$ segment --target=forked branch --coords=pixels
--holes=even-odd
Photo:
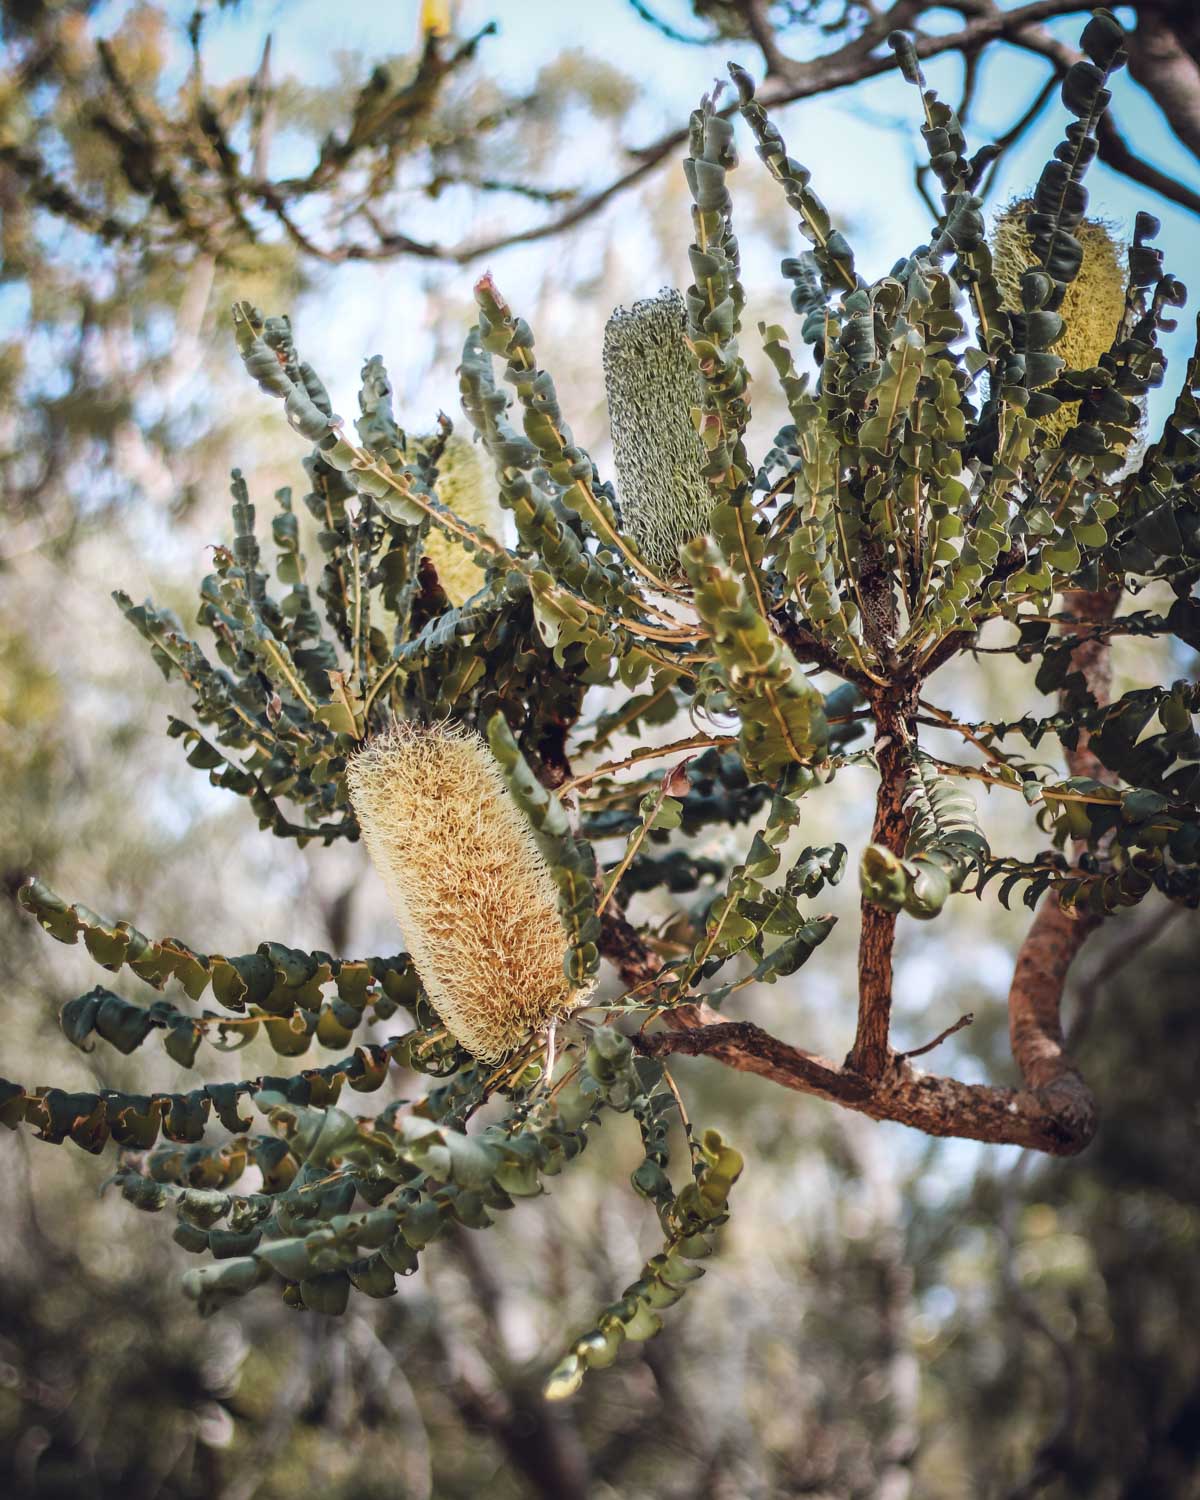
[[[1074,959],[1101,919],[1086,912],[1064,909],[1051,894],[1040,905],[1018,953],[1008,998],[1010,1044],[1024,1084],[1018,1089],[969,1084],[925,1072],[891,1051],[889,1037],[894,917],[886,924],[873,920],[877,910],[865,905],[859,969],[859,1023],[854,1047],[843,1066],[777,1038],[751,1022],[726,1020],[704,1003],[680,1006],[663,1013],[666,1030],[638,1038],[638,1047],[649,1056],[677,1053],[710,1057],[734,1069],[755,1074],[794,1091],[816,1095],[875,1119],[899,1122],[928,1134],[1015,1145],[1063,1156],[1083,1151],[1093,1137],[1098,1119],[1093,1095],[1065,1052],[1061,1010],[1067,978]],[[904,715],[881,695],[875,701],[881,786],[874,837],[898,848],[904,833],[900,739],[907,731]],[[1098,704],[1108,702],[1111,673],[1108,638],[1081,628],[1112,619],[1121,598],[1119,588],[1068,597],[1080,637],[1070,659]],[[632,927],[616,914],[606,926],[602,948],[631,986],[650,987],[658,961]],[[1082,739],[1066,756],[1071,774],[1113,779]]]

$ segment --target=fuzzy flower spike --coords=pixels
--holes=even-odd
[[[437,498],[463,520],[502,539],[504,522],[499,500],[470,439],[455,432],[447,440],[440,459],[436,491]],[[485,576],[479,556],[435,525],[431,525],[424,540],[424,553],[433,562],[441,585],[452,605],[458,608],[484,585]]]
[[[1083,258],[1078,275],[1068,286],[1058,311],[1064,322],[1063,332],[1051,351],[1062,358],[1068,368],[1083,369],[1094,367],[1113,344],[1124,309],[1126,281],[1123,247],[1108,223],[1085,218],[1074,231],[1083,248]],[[1025,221],[1033,205],[1027,198],[1011,203],[998,217],[992,236],[993,269],[1007,307],[1018,312],[1022,306],[1020,288],[1022,273],[1038,263]],[[1065,403],[1040,421],[1052,441],[1058,444],[1078,420],[1079,402]]]
[[[630,308],[617,308],[609,319],[604,335],[603,362],[619,496],[624,525],[648,563],[666,578],[682,577],[679,547],[707,531],[713,496],[703,472],[706,457],[691,414],[703,404],[702,381],[686,339],[684,301],[675,289],[664,289],[656,297],[638,301]]]
[[[568,940],[557,909],[556,888],[529,824],[513,800],[486,742],[474,731],[448,723],[422,727],[400,722],[368,743],[348,764],[350,795],[371,860],[383,880],[418,973],[436,1012],[465,1048],[484,1061],[499,1061],[526,1039],[583,1002],[585,992],[572,989],[562,968]]]

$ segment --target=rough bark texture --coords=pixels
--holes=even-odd
[[[864,899],[860,904],[861,920],[858,962],[859,999],[855,1042],[845,1065],[871,1079],[880,1079],[888,1063],[896,915]],[[915,692],[888,688],[874,690],[872,700],[877,728],[875,749],[880,779],[871,841],[900,856],[904,851],[910,820],[904,806],[909,770],[908,740],[912,737],[916,708]]]
[[[1092,634],[1083,638],[1072,652],[1072,666],[1082,674],[1097,705],[1105,705],[1110,701],[1112,677],[1111,654],[1108,637],[1098,634]],[[1120,602],[1121,589],[1113,588],[1096,592],[1082,592],[1066,596],[1065,603],[1076,623],[1098,625],[1111,621]],[[1086,730],[1081,732],[1075,749],[1064,752],[1071,776],[1084,776],[1112,784],[1116,779],[1088,748],[1088,734]],[[1063,626],[1063,633],[1068,633],[1069,627]]]
[[[874,1119],[899,1122],[928,1134],[1015,1145],[1063,1156],[1082,1151],[1093,1137],[1098,1119],[1093,1096],[1065,1051],[1060,1009],[1071,964],[1101,919],[1063,909],[1050,894],[1038,908],[1017,958],[1008,1000],[1011,1048],[1024,1085],[1019,1089],[969,1084],[924,1072],[890,1050],[888,1034],[891,1000],[894,919],[864,904],[859,970],[859,1017],[855,1045],[843,1066],[774,1037],[752,1022],[727,1020],[702,1002],[663,1011],[664,1032],[637,1036],[636,1045],[646,1055],[684,1054],[705,1056],[799,1092],[816,1095]],[[903,802],[907,772],[905,739],[910,733],[920,683],[897,674],[897,684],[871,689],[880,784],[873,838],[899,853],[908,827]],[[625,918],[612,909],[605,916],[601,948],[631,987],[650,991],[661,962]],[[1072,651],[1072,663],[1098,704],[1109,701],[1111,667],[1107,637],[1088,631]],[[1111,621],[1121,599],[1119,588],[1067,596],[1065,632]],[[1071,774],[1113,780],[1082,738],[1066,756]]]
[[[1066,1058],[1059,1006],[1071,963],[1088,936],[1100,925],[1097,918],[1065,910],[1050,896],[1039,907],[1018,956],[1009,996],[1009,1028],[1011,1049],[1029,1089],[1055,1101],[1078,1129],[1094,1127],[1094,1103],[1081,1077]]]
[[[686,1006],[664,1014],[668,1031],[639,1038],[639,1049],[653,1056],[679,1052],[710,1057],[740,1071],[750,1072],[795,1091],[816,1095],[877,1120],[901,1123],[929,1135],[973,1139],[996,1144],[1014,1144],[1056,1155],[1073,1155],[1085,1148],[1095,1132],[1096,1114],[1090,1095],[1078,1074],[1063,1060],[1048,1086],[1017,1089],[968,1084],[924,1072],[893,1056],[876,1082],[782,1041],[750,1023],[723,1022],[707,1007]],[[1039,1057],[1053,1045],[1030,1032],[1030,1045]],[[1058,1049],[1061,1054],[1061,1032],[1057,1030],[1057,998],[1054,1005]]]

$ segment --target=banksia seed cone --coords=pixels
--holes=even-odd
[[[1058,313],[1064,321],[1063,333],[1051,349],[1071,369],[1092,368],[1113,344],[1124,309],[1126,284],[1123,262],[1124,251],[1109,226],[1099,221],[1085,219],[1074,232],[1084,249],[1083,260],[1078,276],[1068,285]],[[1022,306],[1020,287],[1022,273],[1037,263],[1025,220],[1033,205],[1030,200],[1020,200],[1007,207],[996,222],[992,238],[993,269],[1007,308],[1019,312]],[[1058,444],[1079,419],[1079,403],[1066,403],[1040,421],[1053,442]]]
[[[691,415],[703,400],[702,382],[684,336],[685,317],[682,297],[675,289],[665,289],[654,297],[614,311],[606,326],[603,359],[618,488],[624,524],[647,562],[663,576],[682,576],[678,547],[707,531],[712,495],[703,473],[705,454]]]
[[[503,532],[502,512],[494,488],[489,482],[474,445],[468,438],[453,434],[447,441],[439,463],[435,492],[437,499],[463,520],[498,538]],[[435,566],[441,586],[453,606],[460,606],[484,585],[484,573],[477,553],[468,550],[434,523],[430,524],[424,543],[424,553]]]
[[[350,797],[372,861],[384,882],[416,968],[434,1009],[462,1045],[484,1061],[498,1061],[527,1037],[579,1004],[585,996],[571,989],[562,967],[568,939],[557,910],[555,885],[529,825],[507,790],[500,770],[480,735],[450,723],[421,727],[400,722],[371,741],[348,763]]]

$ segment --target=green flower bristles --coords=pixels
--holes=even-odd
[[[1077,277],[1069,283],[1058,311],[1065,324],[1052,352],[1064,360],[1067,369],[1088,369],[1097,365],[1101,356],[1112,348],[1124,310],[1126,285],[1124,261],[1125,250],[1107,223],[1085,218],[1073,232],[1083,246],[1083,261]],[[1018,311],[1022,308],[1020,285],[1022,273],[1038,263],[1025,221],[1033,206],[1027,198],[1010,204],[998,218],[992,234],[993,270],[1008,309]],[[1079,403],[1064,403],[1055,411],[1039,420],[1052,443],[1058,444],[1079,419]]]
[[[351,799],[371,860],[384,882],[413,961],[433,1007],[460,1044],[486,1062],[500,1061],[526,1040],[582,1003],[590,989],[573,988],[563,972],[568,939],[559,914],[555,884],[529,823],[513,799],[489,747],[475,731],[445,722],[423,727],[398,722],[366,744],[349,762],[347,778]]]
[[[705,455],[692,415],[704,403],[701,379],[685,336],[684,300],[675,289],[664,289],[656,296],[614,311],[605,329],[603,361],[622,522],[648,564],[664,577],[681,578],[680,546],[707,531],[713,497],[703,471]]]
[[[435,493],[438,500],[462,520],[498,539],[503,537],[503,517],[498,497],[485,472],[474,445],[468,438],[453,433],[447,440],[439,462]],[[455,538],[436,525],[431,525],[424,541],[424,554],[434,565],[442,588],[452,606],[459,607],[484,585],[483,554],[467,549]]]

